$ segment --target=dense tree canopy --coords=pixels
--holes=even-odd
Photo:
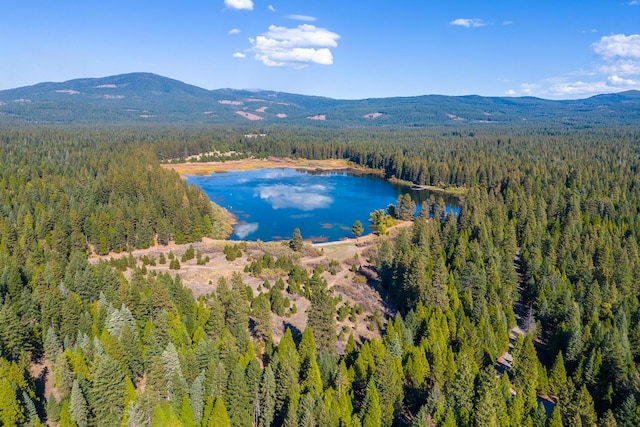
[[[245,130],[3,129],[0,133],[0,422],[4,425],[32,425],[46,421],[63,425],[373,425],[546,426],[637,425],[640,421],[640,301],[640,131],[636,128],[519,128],[508,134],[490,128],[464,131],[412,129],[346,130],[273,129],[262,139],[243,137]],[[371,259],[379,281],[371,284],[387,298],[390,316],[383,321],[381,337],[358,342],[352,336],[343,347],[336,346],[336,297],[319,271],[308,272],[292,261],[264,258],[259,262],[288,272],[288,291],[309,301],[307,330],[287,331],[274,344],[269,314],[286,311],[282,279],[259,295],[249,293],[239,274],[218,282],[217,291],[196,300],[177,274],[150,272],[139,261],[125,257],[121,270],[106,262],[88,263],[88,255],[122,252],[170,242],[185,243],[226,233],[220,214],[199,189],[187,186],[176,173],[163,169],[160,164],[202,151],[261,157],[273,155],[313,158],[344,158],[414,183],[466,189],[461,214],[444,216],[437,200],[430,205],[437,216],[420,215],[409,228],[381,241]],[[38,361],[50,362],[56,394],[39,396],[29,366]],[[410,220],[416,207],[403,198],[395,208],[399,218]],[[547,413],[542,401],[555,408]]]

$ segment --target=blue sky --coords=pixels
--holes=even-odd
[[[553,99],[584,98],[595,94],[640,88],[640,0],[600,1],[549,0],[459,1],[431,0],[362,1],[346,0],[291,0],[127,1],[70,0],[62,2],[22,0],[3,3],[0,30],[0,90],[49,81],[62,81],[84,77],[98,77],[140,71],[155,73],[209,89],[226,88],[257,88],[345,99],[432,94],[502,96],[534,96]]]

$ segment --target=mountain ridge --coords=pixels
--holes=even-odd
[[[82,78],[61,82],[43,82],[34,85],[0,91],[0,122],[35,123],[172,123],[289,125],[338,126],[422,126],[435,125],[454,126],[459,125],[551,123],[571,126],[614,125],[632,124],[640,121],[640,90],[597,95],[582,99],[557,101],[534,97],[503,97],[428,95],[350,100],[266,90],[224,88],[210,90],[151,73],[138,72],[97,78]]]

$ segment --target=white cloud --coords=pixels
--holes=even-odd
[[[268,8],[271,12],[276,12],[276,8],[272,5],[269,5]]]
[[[506,91],[506,95],[511,96],[537,96],[545,98],[581,98],[604,93],[613,93],[632,89],[636,89],[640,90],[640,81],[636,79],[626,79],[613,75],[604,79],[593,81],[570,81],[565,78],[546,79],[543,84],[532,84],[526,83],[520,84],[520,91],[510,90]]]
[[[618,76],[623,75],[627,76],[640,74],[640,34],[632,34],[628,36],[623,34],[615,34],[608,36],[604,36],[598,41],[592,44],[593,51],[606,62],[597,67],[597,71],[604,74],[608,74],[612,76]]]
[[[243,53],[239,52],[236,52],[231,55],[235,58],[244,58],[247,56]]]
[[[636,87],[640,86],[640,81],[631,79],[625,79],[620,77],[616,75],[611,75],[613,76],[609,76],[607,80],[611,85],[618,86]]]
[[[573,71],[566,74],[568,76],[593,76],[602,74],[602,73],[594,69],[587,70],[583,69]]]
[[[506,26],[513,24],[513,21],[509,20],[505,21],[503,21],[503,25]]]
[[[602,74],[621,75],[633,75],[640,74],[640,61],[626,60],[618,60],[613,63],[609,64],[602,65],[597,68],[597,71]]]
[[[485,26],[488,24],[483,21],[483,20],[476,18],[471,19],[467,18],[459,18],[450,22],[449,24],[455,26],[461,26],[469,28],[473,28]]]
[[[228,31],[229,36],[230,35],[235,35],[241,33],[241,30],[236,28],[234,28]]]
[[[586,82],[579,81],[575,82],[560,83],[553,85],[547,89],[548,94],[555,96],[565,96],[588,95],[612,92],[612,88],[607,85],[605,81]]]
[[[609,36],[604,36],[597,42],[592,45],[594,52],[598,55],[606,59],[623,58],[629,58],[640,59],[640,34],[634,34],[627,36],[623,34],[616,34]]]
[[[279,26],[271,25],[266,33],[250,39],[252,50],[255,54],[255,58],[268,66],[289,66],[299,68],[312,64],[330,65],[334,62],[330,48],[337,47],[337,41],[341,36],[324,28],[319,28],[309,24],[302,24],[295,28],[290,28]]]
[[[224,3],[227,8],[241,10],[253,10],[254,5],[252,0],[225,0]]]
[[[285,16],[285,18],[295,20],[311,22],[316,21],[316,18],[312,16],[302,15],[297,14],[293,14],[291,15]]]
[[[523,83],[522,83],[520,88],[523,95],[532,96],[536,93],[541,86],[539,84]]]
[[[636,5],[640,5],[640,0],[633,0],[628,3],[628,4],[633,6]]]
[[[614,34],[607,36],[603,36],[591,46],[597,58],[598,62],[589,70],[582,70],[570,72],[558,77],[553,77],[541,80],[538,84],[521,84],[519,91],[512,91],[520,95],[528,95],[557,98],[579,98],[604,93],[612,93],[632,89],[640,89],[640,34],[627,35],[623,34]]]

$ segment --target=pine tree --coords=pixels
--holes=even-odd
[[[550,427],[563,427],[562,415],[561,414],[561,410],[556,404],[556,406],[553,411],[551,416],[548,421],[547,426]]]
[[[496,386],[495,371],[492,367],[488,367],[480,372],[477,378],[475,387],[476,395],[474,409],[474,416],[477,427],[496,427],[500,426],[497,410],[495,387]]]
[[[127,363],[128,367],[134,378],[141,376],[144,370],[142,353],[137,335],[131,325],[127,322],[122,327],[120,338],[121,343],[126,355]],[[133,328],[135,328],[134,324]]]
[[[545,427],[547,423],[547,416],[545,407],[543,403],[539,401],[538,406],[531,416],[532,420],[533,427]]]
[[[124,409],[129,408],[130,404],[134,404],[137,400],[137,391],[130,377],[126,375],[125,379],[124,392]]]
[[[62,350],[62,346],[53,326],[50,326],[46,332],[44,345],[45,355],[48,360],[53,361],[55,360],[58,354]]]
[[[14,390],[10,382],[5,378],[0,378],[0,423],[4,426],[16,426],[21,424],[25,419],[22,408]]]
[[[238,348],[243,349],[247,346],[249,339],[248,329],[249,323],[249,305],[246,296],[246,286],[240,273],[235,272],[232,277],[232,287],[230,295],[230,299],[226,308],[225,320],[230,333],[235,337]]]
[[[550,372],[549,376],[549,380],[551,391],[555,396],[559,395],[561,389],[567,381],[567,376],[563,357],[562,352],[559,352],[555,360]]]
[[[54,363],[54,374],[55,384],[62,394],[66,394],[70,392],[73,384],[73,373],[67,356],[71,355],[71,352],[69,350],[65,350],[65,352],[60,352]]]
[[[188,396],[182,396],[182,402],[180,412],[180,419],[183,427],[195,427],[196,423],[192,407]]]
[[[253,300],[253,315],[255,322],[254,331],[256,338],[264,342],[272,338],[271,315],[271,306],[268,294],[262,293]]]
[[[583,384],[578,395],[580,412],[580,417],[583,426],[590,426],[595,424],[597,420],[597,417],[594,406],[594,401],[585,384]]]
[[[95,418],[98,426],[113,426],[118,424],[122,416],[122,406],[124,399],[124,374],[118,362],[107,356],[101,358],[97,361],[98,365],[94,378],[92,393],[94,401],[92,407]]]
[[[275,413],[275,409],[276,399],[275,401],[276,386],[275,377],[270,365],[264,368],[260,392],[261,392],[260,409],[261,409],[260,414],[259,427],[270,427],[274,419]]]
[[[262,369],[258,360],[255,356],[254,350],[252,345],[249,344],[245,358],[251,358],[246,368],[245,376],[249,392],[253,418],[253,425],[258,427],[261,409],[260,402],[260,386],[262,375]]]
[[[289,245],[291,249],[297,252],[301,251],[303,247],[303,241],[301,233],[299,228],[295,228],[293,232],[293,236],[291,241],[290,241]]]
[[[298,352],[301,360],[300,371],[300,377],[303,394],[308,393],[320,394],[322,391],[322,380],[316,357],[316,343],[314,337],[312,328],[309,325],[304,331]]]
[[[360,237],[363,233],[364,232],[364,228],[360,220],[356,220],[354,224],[353,225],[351,230],[356,239]]]
[[[168,379],[168,386],[169,398],[170,404],[174,414],[180,414],[182,405],[183,397],[188,396],[188,386],[185,379],[180,372],[175,371]]]
[[[212,413],[208,423],[208,427],[231,427],[232,425],[223,401],[222,397],[217,397],[214,404]]]
[[[253,412],[252,409],[250,392],[249,391],[244,370],[240,364],[236,364],[229,377],[227,388],[225,395],[225,400],[229,407],[228,412],[231,425],[235,427],[251,426]]]
[[[472,412],[473,408],[474,386],[475,376],[478,369],[471,357],[466,354],[461,354],[459,365],[451,384],[450,389],[452,400],[454,402],[454,406],[459,413],[463,411],[469,416]]]
[[[284,302],[284,298],[281,291],[278,286],[274,285],[269,291],[269,296],[271,308],[274,313],[279,316],[284,316],[284,309],[285,311]]]
[[[30,345],[30,341],[28,338],[27,332],[21,323],[13,307],[6,301],[0,309],[0,348],[4,348],[5,357],[16,361],[22,349],[29,349]]]
[[[162,354],[162,360],[164,367],[166,377],[168,382],[172,377],[174,373],[179,373],[177,374],[182,375],[182,371],[179,357],[173,342],[169,342],[167,346]]]
[[[340,361],[335,378],[335,397],[336,401],[330,405],[331,412],[336,412],[340,423],[343,425],[349,425],[351,422],[353,410],[351,380],[344,359]],[[325,393],[325,397],[331,390],[330,388]]]
[[[403,195],[398,196],[397,201],[397,206],[396,211],[397,217],[401,220],[405,221],[412,220],[414,216],[416,209],[416,205],[408,192]]]
[[[148,421],[143,410],[136,404],[130,403],[126,412],[126,427],[136,427],[141,426],[148,425]]]
[[[619,427],[633,427],[637,416],[637,411],[638,407],[637,402],[633,394],[630,394],[622,403],[619,407],[616,412],[616,419]]]
[[[457,427],[457,423],[455,415],[453,408],[449,406],[446,411],[444,420],[441,425],[443,427]]]
[[[428,376],[430,371],[428,361],[425,352],[422,347],[418,347],[410,350],[410,353],[407,357],[404,369],[407,381],[408,396],[407,400],[417,403],[424,401]]]
[[[411,427],[431,427],[431,418],[429,414],[427,406],[423,405],[418,412],[411,423]]]
[[[525,337],[522,348],[513,350],[517,354],[514,358],[512,371],[515,377],[515,384],[516,388],[519,393],[524,393],[525,411],[529,412],[537,407],[536,396],[536,392],[538,385],[538,371],[539,361],[533,343],[533,336],[530,334]]]
[[[284,418],[283,427],[299,427],[298,412],[300,400],[299,388],[298,388],[297,383],[293,388],[288,400],[286,410],[286,414]]]
[[[316,423],[314,412],[316,402],[314,396],[310,394],[304,394],[300,400],[298,412],[299,427],[315,427]]]
[[[161,400],[167,398],[167,383],[165,370],[160,356],[154,356],[150,362],[150,366],[147,373],[147,378],[145,391],[146,399],[151,407]]]
[[[77,336],[79,324],[84,312],[84,309],[82,301],[78,295],[74,292],[69,292],[66,299],[63,300],[61,310],[62,319],[60,326],[60,337],[64,340],[67,338],[72,339]]]
[[[377,368],[374,375],[374,380],[378,391],[379,403],[382,413],[382,420],[384,425],[391,425],[393,419],[395,414],[401,407],[404,395],[402,386],[403,384],[402,378],[398,374],[402,372],[400,361],[392,357],[387,351],[381,363]]]
[[[362,427],[382,427],[382,411],[379,400],[378,392],[374,381],[372,379],[367,386],[365,396],[360,414],[362,419]]]
[[[210,392],[210,396],[214,401],[218,396],[223,397],[226,391],[227,387],[228,374],[222,362],[216,362],[213,360],[210,362],[215,365],[212,368],[211,363],[207,373],[207,382]],[[209,380],[209,375],[211,377]]]
[[[334,299],[326,288],[321,288],[313,291],[310,297],[310,305],[308,309],[308,326],[313,329],[316,342],[319,352],[336,353],[336,311]]]
[[[431,285],[433,289],[433,305],[440,308],[444,313],[449,307],[449,298],[447,294],[447,284],[449,276],[449,273],[446,267],[444,257],[438,251],[434,263],[433,272],[431,278]]]
[[[209,310],[210,315],[205,325],[205,330],[209,337],[213,340],[217,339],[225,325],[225,310],[219,300],[219,298],[212,298],[210,301],[211,307],[210,312]]]
[[[205,392],[205,372],[203,369],[195,379],[192,384],[189,395],[194,417],[195,422],[199,425],[202,419],[205,401],[204,402]]]
[[[72,389],[70,399],[70,412],[72,420],[76,423],[78,427],[88,427],[88,409],[86,400],[77,380],[75,380]]]

